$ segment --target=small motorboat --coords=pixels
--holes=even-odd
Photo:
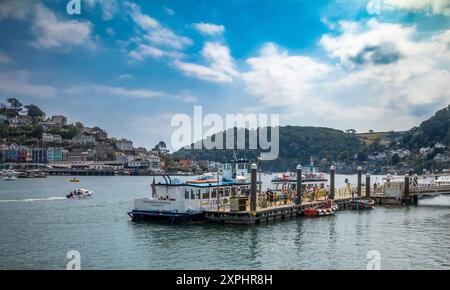
[[[70,178],[70,182],[76,183],[80,182],[80,180],[74,177],[71,179]]]
[[[375,202],[373,199],[358,199],[350,202],[350,206],[352,210],[363,210],[372,209]]]
[[[15,176],[4,176],[3,179],[5,181],[10,181],[17,180],[17,177]]]
[[[83,199],[91,197],[93,194],[93,192],[89,190],[83,189],[79,189],[75,190],[66,195],[67,198],[70,199],[74,199],[78,198],[79,199]]]
[[[312,208],[308,208],[304,210],[304,216],[308,217],[325,216],[333,215],[338,209],[338,205],[334,202],[330,200],[327,204],[317,207]]]

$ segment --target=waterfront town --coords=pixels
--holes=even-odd
[[[210,170],[216,168],[216,163],[207,161],[179,160],[173,161],[163,141],[159,142],[154,148],[148,149],[141,147],[134,147],[132,140],[109,138],[107,131],[98,127],[91,128],[79,123],[72,124],[68,123],[67,117],[62,115],[55,115],[48,117],[36,105],[24,106],[17,99],[9,99],[8,104],[1,104],[0,124],[3,134],[0,145],[2,170],[11,166],[15,169],[26,171],[30,170],[30,174],[22,176],[33,177],[32,173],[37,169],[53,174],[78,174],[111,175],[117,174],[130,175],[156,175],[168,172],[175,174],[182,174]]]
[[[9,98],[5,104],[0,104],[0,139],[1,165],[2,169],[12,168],[25,172],[24,177],[33,177],[38,172],[47,174],[84,175],[129,175],[196,174],[218,170],[218,162],[225,161],[230,158],[217,151],[209,152],[205,150],[180,150],[171,154],[162,140],[152,148],[135,147],[132,140],[110,137],[105,129],[97,127],[86,127],[81,122],[70,123],[65,115],[53,115],[48,117],[37,105],[24,105],[16,98]],[[354,172],[359,165],[372,174],[393,174],[405,172],[412,168],[417,172],[446,170],[450,161],[450,156],[445,136],[441,135],[428,137],[421,127],[415,127],[409,131],[399,132],[376,132],[358,133],[353,129],[342,131],[324,128],[281,127],[281,154],[278,159],[262,165],[262,171],[274,172],[292,169],[295,162],[314,158],[316,164],[322,168],[328,168],[332,163],[341,173]],[[333,152],[324,153],[319,141],[303,156],[288,156],[290,160],[283,155],[286,144],[295,145],[301,153],[302,140],[305,136],[314,137],[317,141],[321,138],[333,138],[336,146]],[[445,108],[436,113],[434,117],[424,122],[433,131],[448,119],[450,108]],[[245,158],[257,160],[256,152],[250,152]],[[307,128],[297,138],[293,138],[299,131]],[[339,144],[343,145],[343,150],[339,149]]]

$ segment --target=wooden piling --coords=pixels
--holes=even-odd
[[[257,194],[256,196],[257,188],[257,165],[253,163],[251,166],[251,191],[250,210],[251,212],[255,212],[256,211],[257,203]]]
[[[301,165],[297,165],[296,170],[297,178],[296,183],[296,187],[297,195],[296,204],[302,205],[302,167]]]
[[[333,164],[330,168],[330,199],[334,199],[335,197],[335,173],[336,169],[334,165]]]
[[[357,196],[360,197],[361,197],[362,193],[362,167],[360,166],[358,166],[357,171]]]
[[[368,199],[370,196],[370,174],[366,174],[365,190],[365,195]]]
[[[410,193],[409,184],[409,175],[407,175],[409,174],[405,175],[404,193],[404,199],[409,198]]]

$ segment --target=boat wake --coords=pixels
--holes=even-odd
[[[448,195],[440,195],[430,198],[426,198],[419,200],[419,205],[421,206],[425,206],[444,207],[450,207],[450,196]]]
[[[49,197],[45,198],[41,198],[25,199],[18,199],[4,200],[0,200],[0,203],[20,202],[27,202],[44,201],[48,201],[61,200],[68,199],[65,197]]]

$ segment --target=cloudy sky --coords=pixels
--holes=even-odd
[[[340,129],[354,128],[359,131],[409,129],[450,103],[450,0],[339,0],[333,1],[303,0],[151,0],[145,1],[81,0],[81,15],[69,15],[66,11],[67,0],[30,1],[0,0],[0,102],[12,96],[25,102],[37,104],[49,114],[63,113],[73,122],[80,121],[87,125],[104,127],[112,136],[130,138],[139,146],[151,147],[160,140],[170,141],[172,116],[177,113],[193,114],[193,106],[202,105],[204,113],[230,114],[235,113],[278,113],[282,125],[324,126]]]

